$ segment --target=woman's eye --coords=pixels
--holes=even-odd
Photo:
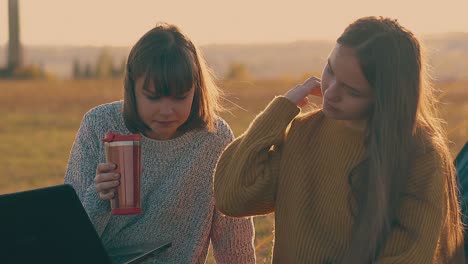
[[[360,95],[360,94],[350,89],[347,89],[348,94],[351,96],[355,97],[359,97]]]
[[[183,96],[176,96],[175,99],[178,100],[184,100],[188,97],[185,95]]]

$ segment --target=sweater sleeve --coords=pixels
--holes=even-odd
[[[213,247],[213,253],[217,264],[232,263],[237,263],[254,264],[255,262],[254,237],[254,230],[252,218],[235,218],[222,215],[217,209],[214,209],[214,213],[212,227],[210,236]]]
[[[101,199],[95,189],[94,180],[97,166],[99,162],[99,144],[100,136],[95,132],[95,126],[99,124],[93,123],[91,114],[87,112],[82,121],[80,127],[75,139],[70,155],[66,172],[63,183],[72,185],[79,197],[98,234],[101,236],[103,231],[109,220],[110,216],[110,203]]]
[[[280,154],[281,156],[280,146],[284,139],[286,129],[292,120],[300,111],[298,107],[284,97],[276,97],[261,114],[257,116],[245,133],[231,143],[225,150],[218,163],[215,175],[214,186],[216,206],[222,213],[232,216],[243,216],[264,214],[273,212],[276,188],[276,182],[279,172]]]
[[[415,165],[412,170],[410,176],[407,189],[403,194],[401,204],[397,213],[397,225],[394,226],[384,246],[381,257],[376,263],[380,264],[401,263],[410,263],[419,264],[432,263],[436,252],[438,243],[446,217],[446,199],[445,188],[446,184],[441,169],[442,166],[433,151],[416,160]]]

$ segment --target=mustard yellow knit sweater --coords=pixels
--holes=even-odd
[[[326,118],[321,111],[297,117],[300,110],[285,97],[276,97],[254,121],[246,132],[229,145],[219,160],[215,175],[215,197],[216,205],[221,212],[231,216],[248,216],[265,214],[275,212],[275,240],[273,256],[273,263],[339,263],[351,240],[353,220],[350,204],[351,190],[348,179],[349,172],[364,157],[363,132],[346,127],[342,122]],[[393,228],[386,242],[377,263],[381,264],[388,263],[432,263],[438,240],[446,216],[445,203],[444,180],[439,171],[436,156],[430,151],[416,159],[397,212],[397,216],[401,226]]]

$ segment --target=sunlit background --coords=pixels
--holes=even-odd
[[[255,43],[288,42],[299,40],[335,39],[348,23],[361,16],[380,15],[396,18],[409,28],[420,34],[451,32],[468,32],[468,0],[427,1],[421,0],[397,0],[387,1],[365,0],[344,1],[276,0],[255,0],[220,1],[214,0],[182,1],[140,0],[136,1],[110,0],[87,0],[73,1],[51,0],[22,0],[20,4],[21,19],[20,19],[23,44],[36,45],[102,45],[125,46],[132,45],[138,37],[157,21],[165,21],[177,24],[185,30],[198,45],[218,43]],[[0,43],[5,43],[7,39],[7,0],[0,0],[1,14]]]
[[[262,0],[212,1],[96,0],[64,1],[60,0],[19,0],[19,36],[22,59],[10,70],[8,60],[8,0],[0,0],[0,69],[0,140],[0,194],[48,186],[62,183],[69,152],[83,115],[90,107],[122,98],[122,73],[128,51],[141,35],[160,20],[178,25],[201,49],[209,65],[218,79],[218,84],[225,93],[225,105],[231,110],[222,114],[237,135],[244,131],[255,115],[276,95],[281,94],[311,74],[319,75],[334,41],[348,24],[359,17],[371,15],[390,16],[414,32],[425,44],[434,84],[440,91],[435,99],[441,99],[441,116],[446,122],[452,155],[456,155],[468,138],[468,0],[423,1],[419,0],[365,1],[332,1]],[[273,215],[255,218],[257,258],[258,263],[269,263],[271,258]],[[211,252],[208,263],[213,263]]]

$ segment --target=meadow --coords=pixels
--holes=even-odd
[[[70,149],[82,118],[86,111],[97,105],[122,98],[122,82],[118,80],[58,80],[54,81],[0,81],[0,165],[2,169],[0,180],[0,194],[8,193],[53,185],[62,183]],[[227,81],[219,83],[225,93],[223,102],[227,110],[222,115],[231,126],[236,136],[240,135],[248,126],[257,113],[262,110],[274,96],[282,94],[296,83],[290,80],[260,80],[258,81]],[[441,101],[441,117],[446,121],[451,151],[454,156],[468,139],[468,81],[458,81],[455,82],[436,83],[436,87],[442,91],[438,95]],[[270,215],[255,218],[257,258],[257,263],[270,263],[273,234],[274,216]],[[208,263],[214,263],[211,253]]]

